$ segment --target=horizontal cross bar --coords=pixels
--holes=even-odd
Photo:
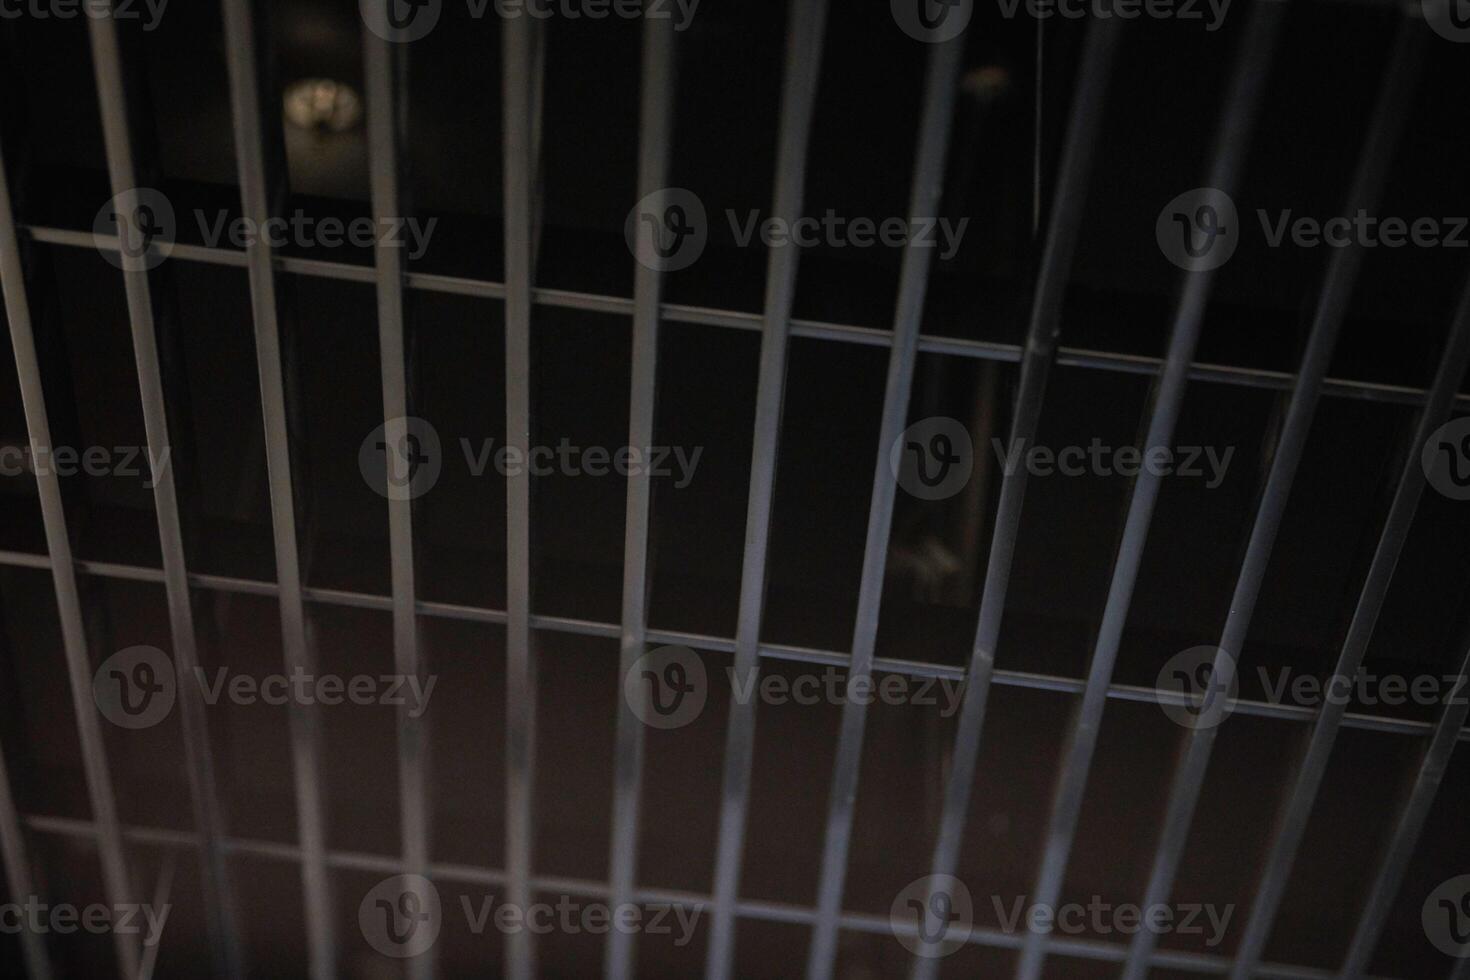
[[[801,905],[741,898],[735,905],[736,916],[747,919],[810,926],[815,920],[815,911]],[[1100,940],[1051,937],[1047,937],[1049,951],[1057,955],[1106,962],[1122,962],[1128,952],[1125,944]],[[330,849],[326,854],[328,866],[342,870],[394,875],[409,871],[402,857]],[[533,892],[599,900],[609,899],[611,890],[606,882],[557,876],[533,875],[531,881]],[[1219,975],[1228,974],[1232,959],[1221,955],[1162,950],[1155,953],[1151,963],[1156,967]],[[509,878],[504,870],[456,863],[432,862],[427,869],[431,878],[473,885],[503,887]],[[300,861],[301,850],[293,844],[236,837],[223,838],[224,850],[233,855],[291,862]],[[200,839],[193,832],[153,827],[123,826],[124,837],[132,843],[165,848],[196,848]],[[97,832],[88,820],[28,814],[23,818],[30,831],[93,841]],[[894,922],[882,915],[844,911],[837,920],[843,930],[880,935],[916,931],[916,922]],[[714,903],[709,895],[672,889],[640,888],[631,895],[634,904],[678,904],[705,911]],[[1333,971],[1289,964],[1265,963],[1259,965],[1256,976],[1281,980],[1332,980]],[[1019,949],[1024,935],[979,926],[970,931],[967,942],[978,946]],[[1381,977],[1367,977],[1363,980],[1389,980]]]
[[[1086,685],[1083,679],[1015,670],[995,670],[993,683],[1005,686],[1080,695]],[[914,677],[964,681],[966,670],[962,666],[879,656],[873,660],[873,671]],[[1425,737],[1433,734],[1433,722],[1349,712],[1342,721],[1343,727],[1381,733]],[[507,621],[504,610],[421,599],[416,602],[417,614],[444,619],[502,625]],[[532,614],[531,628],[559,633],[617,639],[621,632],[619,624],[562,616]],[[848,655],[837,651],[762,642],[758,652],[762,659],[838,667],[847,667]],[[304,587],[303,596],[309,602],[326,605],[392,611],[391,596],[317,587]],[[279,590],[275,582],[211,574],[189,573],[189,582],[192,587],[219,592],[275,597]],[[1231,700],[1231,711],[1245,715],[1304,723],[1314,721],[1318,714],[1315,708],[1247,699]],[[735,639],[690,632],[650,628],[646,634],[649,644],[678,644],[712,652],[734,653]],[[1108,699],[1139,703],[1185,706],[1193,703],[1186,692],[1161,691],[1149,686],[1113,683],[1108,686]],[[114,563],[80,560],[74,563],[79,572],[110,579],[163,583],[163,573],[160,569]],[[50,562],[46,555],[0,550],[0,566],[49,570]],[[1460,731],[1459,741],[1470,741],[1470,726]]]
[[[1163,358],[1075,347],[1060,346],[1056,358],[1057,365],[1153,376],[1162,370]],[[1258,368],[1198,362],[1190,365],[1189,379],[1275,391],[1290,391],[1294,374]],[[1327,377],[1322,386],[1323,395],[1396,404],[1421,406],[1428,392],[1423,388]],[[1021,345],[929,335],[919,337],[920,352],[1019,364],[1022,352]],[[762,314],[662,302],[660,314],[666,321],[760,332],[763,322]],[[893,337],[890,330],[793,318],[790,322],[790,335],[877,347],[891,346]],[[632,316],[634,309],[633,299],[533,286],[532,301],[541,306]],[[504,283],[410,271],[405,280],[409,289],[490,299],[505,299]],[[376,282],[373,266],[276,255],[274,261],[280,271],[312,277],[368,284]],[[21,226],[18,231],[35,242],[76,247],[117,249],[116,237],[42,226]],[[169,254],[181,260],[244,268],[247,262],[246,252],[233,249],[173,243]],[[1455,405],[1470,409],[1470,393],[1457,393]]]

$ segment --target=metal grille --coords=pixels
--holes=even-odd
[[[274,582],[188,570],[174,472],[159,471],[154,489],[162,568],[75,559],[56,475],[36,476],[48,553],[0,552],[0,564],[52,572],[93,819],[89,821],[21,814],[0,770],[0,835],[10,895],[33,895],[33,837],[58,834],[95,843],[111,905],[141,894],[127,854],[138,845],[197,854],[214,972],[242,976],[241,915],[230,859],[247,855],[300,867],[311,976],[326,978],[346,972],[332,909],[333,876],[349,870],[496,886],[523,908],[541,891],[610,902],[681,902],[708,912],[707,977],[734,976],[738,919],[794,924],[810,929],[806,976],[832,977],[842,932],[890,935],[887,917],[843,909],[867,712],[859,700],[842,705],[830,786],[812,789],[829,799],[816,900],[810,907],[741,897],[757,720],[754,702],[731,701],[710,895],[641,886],[638,853],[645,732],[630,701],[619,699],[608,880],[580,880],[539,874],[533,861],[538,631],[618,640],[622,677],[651,644],[678,644],[729,657],[739,674],[775,660],[845,668],[849,679],[878,672],[965,681],[928,873],[957,873],[992,688],[1029,688],[1077,699],[1065,736],[1032,900],[1054,906],[1061,898],[1107,702],[1168,703],[1168,693],[1113,678],[1163,478],[1144,471],[1131,485],[1102,617],[1083,678],[995,667],[1029,476],[1023,467],[1001,479],[972,649],[963,666],[877,656],[878,625],[897,490],[887,450],[903,431],[920,353],[1020,366],[1008,444],[1035,442],[1055,367],[1150,376],[1143,447],[1170,445],[1191,381],[1280,391],[1286,400],[1218,647],[1242,649],[1319,401],[1329,397],[1412,407],[1418,417],[1334,673],[1350,679],[1361,667],[1426,484],[1420,449],[1470,396],[1458,391],[1470,360],[1470,292],[1460,301],[1428,389],[1328,377],[1364,249],[1332,253],[1297,367],[1289,373],[1196,360],[1215,275],[1207,271],[1182,275],[1165,354],[1155,357],[1059,345],[1063,311],[1123,24],[1115,18],[1088,25],[1047,204],[1025,338],[1018,344],[921,334],[931,252],[904,249],[891,330],[793,318],[799,250],[770,250],[762,314],[665,301],[659,271],[638,266],[631,298],[537,286],[544,31],[524,17],[503,24],[504,282],[408,270],[401,251],[379,245],[372,266],[278,254],[264,241],[242,250],[176,243],[172,259],[248,270],[277,570]],[[410,407],[404,312],[412,294],[449,294],[504,302],[506,445],[532,448],[532,317],[538,307],[590,311],[632,319],[629,446],[653,445],[660,328],[685,324],[760,333],[738,620],[733,637],[653,628],[648,619],[651,477],[628,478],[620,622],[593,621],[533,612],[531,476],[508,478],[505,609],[424,600],[415,585],[414,512],[408,500],[389,501],[390,595],[304,585],[277,292],[284,273],[374,286],[386,438],[401,442]],[[395,671],[423,676],[420,619],[457,620],[505,627],[507,704],[504,867],[436,862],[429,844],[427,737],[419,720],[400,707],[396,731],[401,852],[390,856],[328,847],[320,720],[310,706],[289,710],[298,842],[292,846],[231,835],[220,805],[203,701],[185,693],[181,707],[194,832],[124,825],[91,692],[92,665],[78,576],[163,584],[175,659],[182,674],[198,663],[190,589],[269,597],[279,603],[285,666],[312,674],[318,663],[308,627],[310,606],[345,606],[391,613]],[[772,643],[761,639],[788,350],[794,336],[884,349],[888,359],[852,643],[841,651]],[[1238,699],[1235,712],[1301,725],[1308,747],[1279,787],[1280,812],[1238,949],[1231,955],[1161,950],[1149,929],[1122,943],[975,928],[967,942],[1017,951],[1016,976],[1034,980],[1057,961],[1110,963],[1131,979],[1166,972],[1307,978],[1333,974],[1313,966],[1261,962],[1340,729],[1423,741],[1384,854],[1369,863],[1372,882],[1340,975],[1367,971],[1455,745],[1467,737],[1465,704],[1451,704],[1430,721]],[[231,112],[244,216],[264,223],[275,198],[264,109],[275,90],[250,0],[223,0]],[[786,32],[772,216],[800,217],[828,9],[824,0],[792,0]],[[22,257],[25,243],[93,248],[92,234],[16,221],[10,186],[0,181],[0,271],[31,446],[38,456],[53,446]],[[1250,8],[1222,103],[1205,184],[1231,194],[1239,188],[1287,4],[1267,1]],[[1377,208],[1413,97],[1427,32],[1415,12],[1402,14],[1342,213]],[[366,30],[362,35],[372,213],[382,221],[402,212],[404,49]],[[111,188],[125,211],[137,208],[139,148],[130,125],[139,95],[126,74],[116,19],[89,22]],[[643,26],[636,197],[668,186],[678,37],[666,21]],[[939,205],[966,37],[928,51],[908,214],[930,215]],[[151,282],[137,243],[109,239],[122,270],[149,451],[173,449]],[[1206,775],[1216,729],[1200,727],[1183,738],[1141,904],[1168,903]],[[523,930],[508,937],[502,971],[515,978],[537,975],[537,940]],[[149,976],[156,952],[115,931],[117,970],[124,977]],[[632,934],[613,931],[603,950],[602,972],[613,978],[634,975]],[[53,975],[45,941],[22,932],[25,972],[34,978]],[[923,955],[912,962],[916,979],[936,976],[944,961]],[[413,976],[434,975],[432,956],[409,961]],[[1217,679],[1235,671],[1228,656],[1212,664]]]

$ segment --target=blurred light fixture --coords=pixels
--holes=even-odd
[[[319,134],[344,132],[356,127],[362,118],[362,99],[350,85],[330,79],[310,78],[292,82],[285,88],[284,109],[286,120],[297,128]]]

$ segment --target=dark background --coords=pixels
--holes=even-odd
[[[1398,15],[1389,4],[1299,1],[1291,8],[1237,203],[1253,233],[1219,274],[1198,360],[1290,372],[1299,355],[1330,249],[1265,248],[1254,210],[1331,217],[1342,206]],[[1205,182],[1213,127],[1248,6],[1237,0],[1217,33],[1196,22],[1138,20],[1125,30],[1061,329],[1065,346],[1161,357],[1180,276],[1154,244],[1154,219],[1167,200]],[[1003,71],[1001,91],[958,98],[943,212],[972,219],[960,254],[933,267],[924,333],[1015,344],[1026,328],[1036,247],[1031,215],[1039,98],[1042,206],[1049,200],[1081,36],[1077,23],[1047,21],[1039,72],[1035,23],[978,3],[965,68]],[[800,338],[791,340],[763,641],[850,650],[887,349]],[[272,581],[274,560],[246,272],[172,258],[156,276],[169,299],[168,396],[188,427],[175,434],[191,571]],[[748,480],[759,333],[667,321],[661,331],[656,442],[705,449],[690,487],[657,486],[653,513],[652,626],[733,636]],[[1248,696],[1259,666],[1330,674],[1416,420],[1406,404],[1328,396],[1320,406],[1241,664]],[[693,268],[665,276],[665,300],[759,313],[766,252],[730,241],[724,209],[769,211],[786,14],[783,3],[705,0],[680,38],[671,182],[698,192],[713,219],[711,247]],[[373,286],[281,274],[308,585],[388,594],[387,509],[356,471],[358,445],[382,419]],[[553,20],[548,24],[540,286],[631,296],[633,267],[621,231],[636,185],[639,23]],[[1224,485],[1166,479],[1114,680],[1148,686],[1170,654],[1218,638],[1285,400],[1279,391],[1191,382],[1175,443],[1236,447]],[[448,1],[438,29],[409,48],[406,200],[441,224],[417,270],[501,280],[500,24]],[[927,49],[897,30],[884,1],[832,5],[805,185],[807,214],[904,215]],[[5,150],[22,224],[87,231],[109,193],[85,21],[0,20]],[[1129,485],[1122,477],[1032,479],[997,661],[1001,669],[1083,677],[1106,591]],[[1414,737],[1343,730],[1266,957],[1330,969],[1340,962],[1420,744]],[[536,872],[592,879],[606,876],[617,677],[617,642],[540,631]],[[56,444],[116,446],[144,443],[121,275],[91,248],[30,243],[27,272]],[[439,681],[432,713],[435,859],[500,867],[503,860],[503,630],[421,616],[422,644]],[[178,213],[239,207],[219,5],[174,0],[156,31],[133,36],[157,175]],[[900,495],[877,656],[962,665],[969,657],[998,478],[992,453],[977,445],[977,493],[930,505]],[[1072,695],[995,687],[961,866],[983,925],[996,925],[987,895],[1024,895],[1034,875]],[[48,572],[0,567],[0,733],[24,813],[89,817]],[[871,708],[844,909],[886,915],[893,894],[926,871],[954,722],[928,707]],[[1139,900],[1181,732],[1152,704],[1109,703],[1063,899]],[[799,905],[814,902],[838,708],[761,707],[742,895]],[[1226,954],[1241,931],[1298,724],[1238,716],[1221,733],[1174,898],[1238,904]],[[1386,385],[1427,386],[1470,260],[1470,250],[1401,248],[1368,254],[1330,375]],[[639,884],[709,892],[727,711],[726,654],[705,652],[714,685],[704,716],[685,730],[649,733]],[[504,435],[502,304],[413,291],[408,304],[412,406],[447,442]],[[1367,659],[1372,670],[1443,675],[1463,654],[1470,506],[1426,492]],[[616,447],[627,441],[630,320],[538,305],[532,321],[535,441]],[[618,621],[625,485],[618,477],[534,480],[535,613]],[[1405,217],[1470,215],[1466,50],[1434,38],[1380,213]],[[415,510],[419,598],[504,608],[504,484],[451,467]],[[392,709],[327,710],[328,842],[335,849],[393,855],[399,846]],[[284,709],[235,706],[209,713],[233,836],[291,843],[296,837]],[[1470,869],[1464,822],[1470,776],[1464,752],[1454,757],[1373,968],[1403,977],[1442,975],[1450,964],[1423,939],[1418,905],[1438,881]],[[890,329],[900,256],[878,249],[810,249],[801,256],[795,317]],[[1139,438],[1148,376],[1059,366],[1048,391],[1042,442],[1125,445]],[[159,567],[152,497],[137,479],[76,477],[62,481],[79,559]],[[362,89],[356,4],[277,0],[268,4],[277,79],[332,77]],[[142,733],[109,729],[109,750],[125,823],[190,828],[177,719]],[[285,861],[235,859],[254,973],[300,975],[305,955],[298,872]],[[362,129],[336,136],[287,135],[288,207],[347,218],[370,213]],[[921,356],[910,417],[946,414],[1007,431],[1016,366],[928,354]],[[204,663],[264,674],[282,663],[276,601],[200,588],[196,595]],[[94,663],[130,644],[171,645],[162,586],[83,575]],[[310,606],[323,672],[382,673],[392,662],[388,613]],[[34,835],[45,891],[59,900],[102,900],[94,849],[64,836]],[[196,976],[204,957],[195,867],[184,852],[159,975]],[[737,972],[742,976],[799,976],[806,928],[741,920]],[[33,482],[0,478],[0,549],[45,554]],[[337,873],[343,971],[376,978],[385,967],[355,932],[356,899],[376,877]],[[907,956],[888,936],[843,935],[842,977],[897,976]],[[553,935],[538,942],[547,975],[591,976],[601,964],[598,937]],[[495,974],[499,940],[449,931],[440,944],[446,974]],[[640,937],[639,975],[690,976],[703,964],[704,927],[688,949]],[[52,953],[75,976],[109,969],[110,941],[68,936]],[[0,357],[0,442],[26,441],[10,351]],[[1013,953],[973,946],[945,961],[944,976],[1005,975]],[[927,538],[960,562],[937,596],[909,575]],[[1048,977],[1111,977],[1117,967],[1052,955]],[[162,851],[136,845],[138,880],[152,882]],[[343,247],[324,257],[368,265],[372,254]],[[808,668],[768,660],[763,669],[792,676]]]

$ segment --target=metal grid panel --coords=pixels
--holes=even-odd
[[[1117,25],[1093,26],[1079,80],[1079,98],[1069,125],[1057,202],[1052,211],[1041,273],[1038,279],[1017,405],[1009,441],[1014,446],[1033,440],[1039,426],[1046,385],[1055,358],[1062,300],[1076,244],[1082,208],[1117,43]],[[995,679],[994,662],[1022,512],[1028,471],[1022,466],[1003,478],[977,628],[939,829],[930,870],[934,876],[952,876],[958,862],[990,687]],[[915,958],[915,979],[933,976],[938,964],[936,956]],[[930,920],[927,925],[932,931],[940,924]],[[934,905],[926,903],[926,918]]]
[[[1112,683],[1112,669],[1158,488],[1156,478],[1135,485],[1097,650],[1086,680],[994,670],[994,653],[1025,486],[1024,469],[1005,483],[970,668],[874,658],[874,642],[893,498],[885,450],[902,424],[918,351],[1022,363],[1022,381],[1011,441],[1035,430],[1054,363],[1157,375],[1146,446],[1169,443],[1187,379],[1201,378],[1292,392],[1221,647],[1240,647],[1318,399],[1326,394],[1422,405],[1414,450],[1462,397],[1454,390],[1470,356],[1470,292],[1462,304],[1432,388],[1425,390],[1330,380],[1325,375],[1362,252],[1350,248],[1334,255],[1303,364],[1296,375],[1192,363],[1211,277],[1188,277],[1167,356],[1160,360],[1057,347],[1058,319],[1118,30],[1116,21],[1089,33],[1025,348],[920,336],[928,253],[906,249],[893,332],[791,319],[797,252],[772,252],[764,316],[661,303],[658,273],[640,268],[632,301],[535,287],[541,37],[524,18],[505,29],[506,283],[408,273],[399,252],[379,246],[374,269],[274,256],[264,244],[245,251],[180,246],[176,258],[249,268],[269,455],[277,582],[188,573],[173,475],[155,473],[163,569],[73,561],[54,477],[40,481],[49,555],[0,554],[0,564],[53,570],[86,764],[94,821],[17,817],[6,781],[0,796],[0,837],[13,892],[30,889],[22,828],[95,840],[114,902],[130,894],[123,841],[200,851],[213,949],[225,976],[240,970],[226,856],[244,853],[302,865],[314,976],[335,974],[335,944],[324,914],[328,868],[389,871],[508,886],[511,901],[527,904],[535,889],[627,900],[673,900],[711,909],[715,925],[707,965],[709,976],[731,975],[736,917],[811,925],[810,977],[830,977],[838,929],[887,933],[888,920],[840,910],[864,725],[861,703],[844,704],[817,906],[810,909],[738,898],[755,718],[748,705],[732,704],[714,896],[637,888],[635,878],[642,733],[627,705],[620,709],[611,883],[536,876],[531,865],[536,629],[618,638],[625,669],[648,642],[683,643],[732,654],[738,671],[765,658],[847,666],[859,678],[876,669],[970,680],[932,868],[946,874],[955,864],[990,683],[1080,694],[1036,893],[1051,902],[1059,894],[1105,701],[1165,701],[1163,693]],[[531,319],[536,304],[631,314],[635,347],[630,445],[652,441],[659,320],[763,331],[739,627],[733,639],[653,630],[647,624],[648,479],[629,481],[622,623],[614,624],[532,614],[529,475],[509,482],[508,603],[505,611],[418,600],[414,585],[410,501],[389,501],[392,594],[377,596],[301,585],[273,278],[281,270],[376,285],[386,440],[402,446],[410,385],[405,366],[404,290],[421,289],[506,300],[507,443],[530,450]],[[417,615],[505,624],[508,632],[508,845],[505,871],[433,863],[429,852],[426,743],[418,721],[401,710],[397,721],[403,854],[398,858],[327,850],[323,837],[316,722],[309,712],[292,711],[292,740],[302,844],[288,847],[223,834],[201,704],[185,699],[184,718],[198,834],[119,826],[95,715],[84,709],[88,675],[76,572],[165,584],[180,672],[194,665],[191,587],[279,597],[288,663],[310,666],[304,602],[389,610],[393,614],[395,663],[402,674],[422,675]],[[891,348],[854,641],[851,653],[761,644],[760,631],[787,341],[794,334]],[[1146,929],[1129,946],[976,930],[971,942],[1021,950],[1020,976],[1039,976],[1047,952],[1122,964],[1130,977],[1161,966],[1237,976],[1326,976],[1326,971],[1258,962],[1335,736],[1341,726],[1431,737],[1343,969],[1351,976],[1366,966],[1454,745],[1467,736],[1463,704],[1427,723],[1241,701],[1238,711],[1314,724],[1289,795],[1238,957],[1160,952]],[[799,216],[825,13],[823,0],[798,0],[792,5],[774,214]],[[379,219],[400,212],[401,51],[365,30],[373,212]],[[242,195],[248,215],[269,214],[252,19],[246,0],[225,0]],[[1242,164],[1283,4],[1257,6],[1221,125],[1211,185],[1232,188]],[[1425,481],[1411,453],[1335,673],[1349,676],[1360,663]],[[1406,18],[1349,200],[1354,210],[1376,200],[1411,90],[1419,26]],[[9,190],[0,182],[0,266],[33,445],[49,444]],[[937,201],[961,44],[937,45],[931,57],[910,211],[921,215]],[[639,194],[661,188],[667,165],[674,41],[650,20],[645,39]],[[91,25],[113,188],[126,206],[136,184],[120,49],[112,20]],[[147,274],[126,242],[120,244],[150,446],[169,446]],[[1209,756],[1211,728],[1189,736],[1148,890],[1149,901],[1166,901]],[[537,968],[528,932],[507,944],[506,973],[529,978]],[[608,976],[629,975],[632,938],[624,934],[605,951]],[[37,241],[92,247],[93,237],[38,226],[21,230]],[[121,974],[152,969],[124,933],[116,933]],[[31,974],[46,976],[45,949],[25,943]],[[935,961],[919,959],[915,976],[931,976]],[[416,975],[432,976],[433,960],[418,958]]]
[[[1087,778],[1096,746],[1105,700],[1101,693],[1110,684],[1162,481],[1158,474],[1141,473],[1131,488],[1127,514],[1084,694],[1073,719],[1048,830],[1047,843],[1034,889],[1040,903],[1054,905],[1061,893],[1067,865],[1081,813]],[[1247,27],[1216,138],[1209,184],[1231,194],[1239,181],[1284,9],[1282,5],[1270,3],[1257,6]],[[1187,365],[1193,360],[1214,280],[1213,272],[1187,273],[1172,327],[1165,367],[1153,391],[1144,446],[1168,445],[1172,442],[1185,395]],[[1018,970],[1020,980],[1038,980],[1046,953],[1044,936],[1028,935]]]
[[[181,678],[192,674],[198,665],[197,644],[184,554],[183,531],[174,473],[167,463],[172,450],[158,346],[154,307],[145,259],[144,231],[127,218],[118,220],[119,232],[129,241],[121,256],[145,426],[150,457],[166,461],[152,473],[175,662]],[[228,874],[220,841],[223,829],[202,693],[195,685],[183,684],[182,712],[186,759],[197,825],[201,830],[208,927],[219,973],[232,977],[240,975],[239,954]],[[91,40],[111,184],[121,215],[139,214],[137,153],[129,128],[129,85],[124,75],[117,21],[111,17],[91,21]]]
[[[1404,468],[1333,675],[1347,683],[1358,673],[1408,535],[1426,480],[1419,456],[1435,430],[1449,419],[1449,400],[1470,363],[1470,292],[1466,293],[1457,313],[1431,391],[1410,444],[1409,458]],[[1236,979],[1248,976],[1260,957],[1282,899],[1295,855],[1304,835],[1312,807],[1325,776],[1345,705],[1334,701],[1325,706],[1313,725],[1309,742],[1296,765],[1297,774],[1276,821],[1277,828],[1250,911],[1250,916],[1237,958]],[[1465,707],[1451,704],[1442,716],[1439,725],[1457,727]]]
[[[1221,683],[1228,685],[1235,669],[1234,657],[1244,648],[1251,621],[1320,396],[1321,383],[1326,374],[1364,256],[1362,247],[1349,247],[1333,253],[1315,312],[1311,331],[1281,429],[1213,664]],[[1414,89],[1418,50],[1424,36],[1421,25],[1407,17],[1402,21],[1389,67],[1344,211],[1347,215],[1376,208]],[[1145,894],[1145,906],[1168,901],[1204,779],[1216,730],[1204,725],[1190,732],[1174,777],[1158,847]],[[1135,936],[1125,978],[1139,980],[1148,972],[1148,959],[1158,939],[1143,929]]]

